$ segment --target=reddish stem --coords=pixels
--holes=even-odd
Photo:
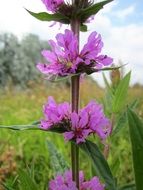
[[[76,183],[77,188],[79,189],[79,149],[76,145],[72,143],[71,146],[71,155],[72,171],[72,178]],[[79,84],[80,76],[73,76],[71,79],[71,100],[72,108],[72,112],[74,111],[78,113],[79,103]],[[78,41],[78,50],[79,48],[79,22],[76,20],[72,20],[71,23],[71,28],[74,33],[77,37]]]

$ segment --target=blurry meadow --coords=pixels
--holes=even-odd
[[[40,190],[47,189],[48,180],[53,176],[53,167],[56,171],[56,163],[58,165],[56,157],[61,156],[65,157],[69,166],[70,160],[70,153],[68,150],[69,143],[65,144],[62,135],[47,132],[37,131],[12,131],[4,129],[0,129],[0,190],[4,190],[1,184],[4,184],[5,189],[18,189],[22,190],[19,183],[21,172],[25,172],[25,180],[27,175],[37,184]],[[70,82],[67,80],[52,84],[43,80],[31,78],[27,79],[25,83],[19,84],[22,88],[16,87],[12,77],[5,86],[1,79],[0,98],[0,125],[20,125],[29,124],[42,118],[42,106],[47,100],[47,96],[53,96],[57,102],[70,101]],[[134,183],[133,170],[131,156],[131,148],[128,130],[128,125],[126,121],[122,123],[122,128],[119,133],[112,135],[108,142],[110,146],[110,151],[108,159],[110,165],[114,176],[117,176],[119,184]],[[91,100],[96,100],[104,104],[106,114],[109,115],[108,111],[106,107],[106,102],[102,100],[108,95],[108,87],[102,88],[90,77],[85,77],[83,83],[81,79],[80,100],[80,108],[87,104]],[[126,105],[129,105],[135,102],[135,109],[139,115],[143,116],[143,87],[137,84],[129,88],[127,98]],[[82,160],[81,169],[84,169],[88,179],[91,175],[92,169],[89,171],[90,162],[82,153],[80,159]],[[111,77],[111,88],[116,88],[118,84],[114,80],[118,74],[114,73],[110,73]],[[57,150],[52,147],[53,145],[47,144],[46,140],[54,142],[54,144],[57,148]],[[98,139],[94,138],[94,142],[98,142]],[[110,104],[108,104],[108,109],[110,110]],[[127,108],[124,105],[124,110]],[[2,49],[0,54],[2,56]],[[17,72],[16,70],[11,72]],[[112,145],[110,142],[112,139]],[[23,69],[24,65],[22,65]]]

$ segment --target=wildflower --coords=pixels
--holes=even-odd
[[[101,139],[105,139],[110,134],[111,130],[111,126],[110,122],[105,116],[103,112],[102,106],[93,101],[86,106],[86,107],[81,110],[80,110],[79,114],[78,114],[74,112],[71,115],[71,119],[70,117],[71,123],[71,127],[69,131],[64,133],[64,137],[66,141],[74,139],[75,140],[77,144],[84,142],[85,142],[86,138],[91,134],[97,134]]]
[[[98,177],[93,177],[91,180],[83,183],[81,189],[84,190],[104,190],[105,188],[106,187],[102,184],[100,182]]]
[[[76,114],[78,113],[73,112],[71,115],[71,130],[69,132],[65,132],[64,135],[64,137],[66,141],[68,140],[75,139],[77,144],[84,142],[85,142],[85,140],[91,132],[91,131],[88,127],[88,116],[85,111],[85,115],[81,115],[83,116]]]
[[[102,67],[109,65],[112,63],[113,59],[105,55],[100,54],[103,47],[103,43],[100,35],[99,35],[95,32],[91,33],[86,44],[85,44],[83,48],[79,53],[78,50],[78,43],[77,36],[73,34],[73,32],[69,30],[65,30],[65,34],[61,34],[61,33],[57,34],[56,39],[57,41],[55,42],[51,40],[50,39],[49,44],[51,47],[51,51],[47,50],[42,50],[42,54],[47,60],[49,64],[44,64],[40,63],[36,66],[41,72],[49,76],[51,75],[60,76],[66,76],[71,74],[80,73],[84,73],[91,74],[91,73],[96,71],[102,69]]]
[[[47,9],[48,10],[54,13],[55,12],[58,10],[62,3],[63,5],[64,1],[62,0],[42,0],[42,1],[45,5]]]
[[[76,36],[74,36],[73,32],[69,31],[70,30],[65,30],[65,34],[59,34],[56,36],[57,42],[56,44],[53,40],[50,40],[49,43],[50,47],[51,45],[51,51],[47,50],[42,51],[42,54],[47,60],[50,64],[38,64],[37,67],[41,72],[48,75],[49,74],[61,76],[66,76],[70,73],[75,73],[76,69],[76,64],[75,62],[77,57],[78,51],[78,45]]]
[[[41,122],[40,127],[45,130],[48,130],[56,126],[60,127],[64,127],[64,137],[66,141],[73,140],[78,144],[84,142],[89,135],[94,134],[98,135],[102,140],[107,138],[111,132],[111,125],[109,119],[105,117],[102,106],[94,101],[92,101],[86,106],[83,109],[79,110],[79,113],[73,112],[71,112],[70,104],[68,102],[60,103],[62,104],[57,104],[53,98],[49,96],[48,101],[45,105],[44,104],[43,111],[45,118],[41,120]]]
[[[69,118],[70,110],[70,105],[66,102],[60,104],[56,104],[56,103],[53,98],[54,97],[50,97],[49,96],[48,101],[46,105],[44,105],[43,110],[43,114],[44,112],[45,119],[43,119],[42,118],[40,127],[45,130],[47,130],[51,128],[52,126],[60,123],[63,122]]]
[[[95,132],[101,139],[104,139],[108,137],[111,132],[111,124],[108,118],[106,116],[105,118],[104,112],[102,107],[103,106],[94,101],[90,101],[90,102],[86,107],[81,110],[81,112],[85,112],[85,110],[88,114],[89,118],[89,127],[94,135]]]
[[[77,190],[77,189],[76,185],[74,181],[72,181],[72,175],[71,171],[67,171],[62,175],[64,176],[60,175],[56,176],[56,178],[50,181],[49,186],[49,190]],[[98,178],[99,177],[94,177],[89,181],[85,181],[83,172],[81,170],[79,173],[79,180],[80,186],[80,190],[104,190],[104,185],[101,184]]]

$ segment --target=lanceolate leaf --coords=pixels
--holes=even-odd
[[[101,69],[97,69],[90,67],[92,68],[87,67],[87,71],[85,68],[85,71],[83,71],[89,75],[95,72],[105,71],[109,71],[118,69],[123,67],[124,66],[126,65],[121,65],[123,66],[113,67],[105,67]]]
[[[128,116],[128,120],[130,132],[130,136],[132,145],[133,161],[135,177],[136,185],[136,190],[143,190],[143,122],[138,116],[136,113],[129,109],[128,108],[127,114]]]
[[[30,11],[26,9],[26,11],[32,15],[34,17],[39,20],[44,21],[55,21],[60,22],[65,24],[69,24],[70,22],[69,18],[59,13],[51,14],[50,14],[46,12],[35,13]]]
[[[39,128],[35,125],[16,125],[8,126],[0,125],[0,128],[4,129],[8,129],[21,131],[26,130],[39,130]]]
[[[50,128],[52,129],[46,130],[44,130],[39,127],[39,122],[36,122],[35,125],[27,124],[29,125],[16,125],[8,126],[0,125],[0,128],[3,129],[15,130],[19,131],[30,130],[37,130],[49,132],[62,133],[64,133],[66,130],[64,126],[62,124],[58,126],[54,126]]]
[[[87,140],[86,142],[78,145],[91,159],[93,161],[93,165],[96,170],[97,175],[101,177],[103,179],[104,179],[106,185],[106,189],[111,190],[116,190],[116,183],[114,178],[113,177],[108,164],[104,157],[98,148],[97,145],[92,142]]]
[[[115,95],[113,101],[112,109],[114,113],[119,112],[121,110],[125,103],[127,95],[129,83],[130,81],[131,72],[129,72],[120,82],[115,92]]]
[[[101,8],[102,10],[103,6],[111,2],[112,1],[114,0],[106,0],[101,2],[100,2],[93,5],[87,8],[83,9],[79,12],[78,16],[80,16],[81,20],[85,20],[91,16],[92,15],[93,15],[97,14],[100,10]]]

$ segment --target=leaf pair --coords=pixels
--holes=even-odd
[[[81,22],[80,30],[83,32],[87,31],[87,26],[84,24],[89,17],[98,13],[103,7],[105,5],[109,3],[114,0],[107,0],[91,5],[88,7],[77,11],[77,13],[76,14],[74,9],[71,13],[72,14],[74,15],[67,16],[62,13],[59,12],[54,14],[50,14],[46,12],[35,13],[26,9],[28,13],[29,13],[34,17],[39,20],[44,21],[54,21],[59,22],[63,24],[70,24],[71,20],[71,19],[75,19],[75,18]],[[72,18],[73,16],[74,18]]]

